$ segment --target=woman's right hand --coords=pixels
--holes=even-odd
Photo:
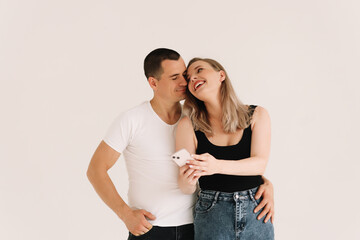
[[[198,175],[197,174],[198,171],[189,167],[187,164],[179,168],[179,172],[178,183],[180,188],[184,194],[193,194],[196,190],[197,186],[197,182],[200,176]]]

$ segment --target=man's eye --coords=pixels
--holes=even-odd
[[[176,80],[177,79],[177,75],[176,77],[173,77],[172,80]]]

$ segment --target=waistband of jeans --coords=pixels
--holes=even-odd
[[[193,228],[193,224],[191,223],[189,224],[188,224],[177,226],[152,226],[159,229],[180,229],[178,230],[184,229]]]
[[[212,199],[226,201],[232,201],[237,199],[244,200],[251,198],[252,200],[253,196],[254,195],[255,195],[258,189],[258,187],[256,187],[250,189],[236,192],[228,193],[229,192],[224,192],[209,190],[200,190],[199,194],[199,198],[204,198],[212,200]]]

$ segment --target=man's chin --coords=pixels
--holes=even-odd
[[[187,95],[185,95],[180,97],[179,96],[178,101],[182,101],[185,100],[186,96]]]

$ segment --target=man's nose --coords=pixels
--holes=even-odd
[[[182,75],[181,84],[182,85],[186,86],[187,84],[187,80],[186,80],[185,76]]]

